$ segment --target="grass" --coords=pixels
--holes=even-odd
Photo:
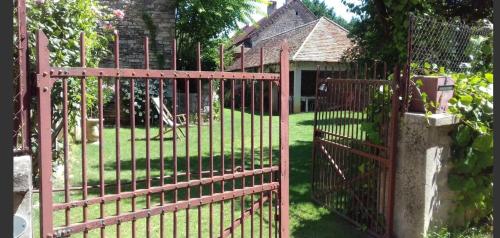
[[[290,155],[290,230],[293,237],[364,237],[364,233],[355,229],[326,209],[311,202],[311,165],[313,129],[313,112],[289,115]],[[235,111],[234,137],[231,137],[230,110],[225,110],[225,132],[224,139],[225,169],[231,169],[231,146],[234,142],[235,164],[241,166],[243,156],[246,168],[251,168],[251,125],[250,114],[245,113],[243,122],[245,134],[241,137],[241,112]],[[263,116],[263,166],[269,165],[269,155],[273,156],[273,163],[277,164],[279,156],[279,117],[272,117],[272,147],[269,146],[269,116]],[[116,153],[115,128],[106,128],[104,134],[105,182],[110,183],[116,182]],[[131,181],[131,153],[130,128],[120,128],[120,146],[121,182]],[[135,150],[137,170],[137,180],[146,178],[147,153],[144,128],[136,128]],[[99,144],[87,144],[88,184],[99,184]],[[81,144],[73,144],[71,150],[70,162],[71,168],[71,185],[81,186]],[[200,134],[202,138],[200,146],[202,170],[210,170],[210,153],[209,126],[202,126]],[[198,163],[197,126],[189,127],[190,164],[193,177],[198,173]],[[161,174],[160,140],[152,140],[150,144],[151,177],[156,177]],[[213,128],[214,169],[221,169],[221,129],[220,122],[216,121]],[[172,133],[165,135],[163,156],[165,163],[164,170],[166,175],[173,174]],[[179,173],[186,172],[186,138],[177,141],[177,152]],[[259,117],[256,115],[254,144],[256,161],[255,166],[260,168],[260,138],[258,132],[260,128]],[[192,208],[189,212],[190,216],[189,221],[190,237],[196,237],[198,226],[198,208]],[[178,211],[178,237],[186,237],[186,211]],[[201,230],[204,235],[209,232],[208,218],[209,214],[209,206],[203,206],[201,210],[203,221]],[[173,215],[167,212],[163,222],[167,237],[172,237]],[[214,205],[214,235],[218,236],[220,221],[220,202]],[[153,216],[151,220],[151,237],[159,237],[160,223],[160,216]],[[227,201],[224,205],[224,227],[228,227],[232,219],[230,212],[231,202]],[[82,221],[82,208],[71,209],[71,223]],[[63,210],[54,214],[54,226],[63,226],[65,219]],[[269,223],[267,208],[262,210],[263,216],[264,237],[268,237]],[[146,219],[139,219],[136,224],[138,235],[146,234]],[[90,220],[99,217],[99,205],[91,205],[88,212]],[[130,237],[131,223],[123,223],[120,229],[122,237]],[[120,202],[121,212],[130,211],[132,200],[126,199]],[[106,237],[116,237],[116,226],[110,226],[105,229]],[[38,209],[35,205],[34,225],[36,238],[39,228]],[[105,208],[105,214],[115,214],[116,210],[114,203],[109,203]],[[235,199],[235,219],[240,216],[240,199]],[[54,203],[64,202],[63,193],[54,193]],[[137,198],[137,208],[144,208],[146,204],[145,198]],[[251,220],[244,222],[245,234],[249,237]],[[71,193],[71,200],[81,199],[81,192],[75,191]],[[99,195],[98,189],[89,189],[89,197],[95,197]],[[89,231],[89,237],[98,237],[100,229]],[[159,195],[151,196],[153,206],[160,201]],[[167,202],[173,200],[173,194],[168,192],[164,195]],[[187,189],[179,192],[179,200],[185,199]],[[108,187],[105,193],[110,194],[117,192],[115,187]],[[150,130],[152,137],[158,134],[158,128],[154,127]],[[260,225],[257,214],[253,220],[256,228]],[[193,188],[190,193],[196,196],[199,192],[199,188]],[[245,208],[250,206],[250,197],[246,195]],[[62,187],[62,181],[55,179],[55,187]],[[241,227],[237,227],[235,233],[238,238],[241,234]],[[209,194],[209,188],[204,187],[203,195]],[[220,191],[221,186],[216,183],[215,192]],[[130,190],[130,186],[122,186],[123,191]],[[235,182],[236,187],[241,186],[242,180]],[[159,181],[155,180],[152,185],[159,186]],[[232,183],[226,183],[226,189],[231,187]],[[137,188],[143,188],[145,184],[139,184]],[[169,183],[172,179],[166,179],[164,183]],[[81,237],[80,233],[72,237]],[[258,176],[255,181],[261,181]],[[246,185],[250,184],[247,178]],[[242,141],[245,149],[241,147]],[[34,196],[36,203],[38,197]],[[270,179],[265,177],[265,182]],[[258,230],[255,235],[259,235]]]
[[[489,238],[493,237],[492,234],[491,229],[490,229],[486,226],[482,227],[478,227],[480,228],[472,227],[466,229],[456,230],[455,230],[444,227],[437,227],[430,231],[426,237],[427,238]]]

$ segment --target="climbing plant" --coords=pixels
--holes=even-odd
[[[31,74],[36,70],[36,32],[41,29],[48,38],[50,53],[50,65],[55,66],[73,67],[80,65],[80,32],[85,33],[86,63],[87,67],[95,67],[109,54],[108,44],[112,39],[113,24],[123,16],[123,12],[117,9],[113,11],[102,5],[96,0],[26,0],[29,53],[29,59]],[[77,124],[80,109],[81,93],[80,80],[68,79],[68,121],[71,129]],[[62,82],[58,81],[53,85],[52,94],[52,118],[54,133],[61,127],[63,92]],[[97,111],[97,79],[88,77],[86,86],[87,98],[86,102],[89,116],[95,115]],[[32,129],[32,149],[34,155],[38,150],[36,124],[36,113],[31,117]],[[62,149],[61,140],[54,141],[53,159],[57,162],[61,161]],[[38,170],[38,160],[34,160],[33,167],[35,183]],[[104,92],[105,99],[109,99],[112,91],[105,87]],[[36,104],[31,107],[36,109]]]
[[[450,101],[449,111],[460,119],[460,124],[451,134],[453,139],[452,152],[453,169],[451,171],[449,177],[449,185],[451,189],[457,192],[457,198],[458,206],[455,212],[457,218],[464,218],[467,223],[477,223],[486,220],[492,216],[493,160],[493,73],[477,73],[472,75],[460,74],[452,74],[455,84],[455,89],[454,96]]]
[[[117,20],[111,10],[101,5],[97,0],[60,0],[56,1],[48,0],[29,0],[27,3],[27,20],[28,32],[30,33],[29,42],[31,69],[35,70],[36,56],[36,41],[35,34],[37,30],[42,30],[47,36],[49,40],[50,56],[50,61],[51,65],[56,66],[75,67],[80,65],[80,32],[85,33],[86,58],[86,65],[89,67],[96,67],[102,59],[106,57],[109,53],[108,42],[112,40],[112,23]],[[71,126],[75,125],[80,106],[81,96],[80,80],[68,80],[69,122]],[[89,79],[87,83],[87,105],[90,113],[97,112],[97,80],[93,79]],[[61,117],[59,108],[62,103],[62,84],[56,83],[53,88],[52,99],[54,110],[54,121],[58,121]],[[112,92],[105,90],[106,95]]]

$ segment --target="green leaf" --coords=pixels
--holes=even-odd
[[[455,138],[456,141],[458,146],[466,146],[471,140],[472,132],[473,132],[472,128],[462,125],[458,127],[458,129]]]
[[[470,95],[464,95],[460,96],[460,102],[465,105],[467,105],[467,106],[471,104],[473,100],[473,97]]]
[[[471,84],[476,84],[481,81],[481,78],[478,76],[474,76],[476,77],[472,77],[469,82]]]
[[[422,87],[423,85],[423,81],[420,79],[419,78],[416,82],[416,84],[418,87]]]
[[[456,175],[452,174],[450,174],[448,178],[448,185],[451,187],[449,188],[456,191],[461,189],[463,183],[462,182],[462,178]]]
[[[359,171],[363,174],[365,171],[365,164],[364,163],[358,166],[358,171]]]
[[[482,152],[486,152],[492,149],[493,147],[493,136],[489,134],[481,134],[483,135],[479,135],[474,141],[472,147],[476,150]]]
[[[486,80],[490,83],[493,83],[493,78],[494,78],[492,73],[486,73],[485,76]]]

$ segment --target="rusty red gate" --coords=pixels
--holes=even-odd
[[[399,103],[397,86],[400,78],[399,68],[395,67],[393,74],[388,75],[386,63],[375,62],[371,64],[346,63],[331,69],[318,69],[317,79],[314,135],[312,193],[314,201],[329,208],[357,226],[375,236],[391,237],[392,228],[396,133]]]
[[[143,69],[120,68],[119,45],[118,34],[115,34],[114,54],[115,68],[87,68],[85,62],[85,35],[81,35],[81,67],[54,67],[49,64],[48,38],[40,30],[37,34],[37,82],[40,177],[40,237],[57,237],[79,235],[86,237],[114,236],[119,237],[235,237],[289,237],[288,214],[288,175],[288,111],[289,77],[288,47],[285,41],[281,49],[281,74],[264,73],[264,48],[261,52],[261,64],[259,73],[235,72],[201,71],[200,48],[198,43],[198,71],[176,71],[175,41],[173,48],[173,70],[153,70],[149,68],[149,54],[147,37],[144,45],[145,65]],[[68,91],[79,91],[80,138],[80,144],[70,144],[71,126],[69,105]],[[53,139],[63,140],[62,162],[64,170],[64,185],[58,188],[52,181],[54,161]],[[104,89],[114,89],[111,101],[114,101],[115,121],[112,127],[104,125]],[[96,132],[86,130],[90,122],[87,103],[90,97],[97,98],[97,111],[93,113],[97,120],[98,144],[87,143]],[[61,133],[53,136],[51,118],[54,113],[61,113],[63,123]],[[144,108],[136,105],[138,84],[145,85]],[[196,85],[194,109],[190,108],[190,82]],[[130,125],[126,127],[120,125],[123,110],[129,112]],[[153,98],[150,89],[155,81],[159,88],[158,97]],[[279,101],[279,115],[273,116],[273,99]],[[52,105],[51,100],[54,96],[63,98],[62,105]],[[87,92],[91,84],[97,84],[97,94]],[[52,95],[55,85],[62,89],[61,95]],[[136,121],[137,114],[145,115],[144,124]],[[202,99],[209,101],[209,109],[202,107]],[[217,112],[213,105],[217,100],[222,105]],[[179,95],[179,84],[184,86],[184,96]],[[230,109],[224,109],[225,100],[230,100]],[[221,46],[220,53],[222,67],[224,51]],[[184,100],[184,108],[178,107],[180,100]],[[155,104],[157,118],[150,105]],[[163,89],[166,84],[170,85],[169,92]],[[241,101],[240,105],[235,105],[236,97]],[[231,85],[225,90],[225,80]],[[77,83],[77,87],[70,86],[72,81]],[[120,106],[128,101],[128,107]],[[165,135],[168,125],[170,134]],[[170,93],[169,101],[164,99]],[[244,58],[240,61],[243,69]]]

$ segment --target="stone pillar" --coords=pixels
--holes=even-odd
[[[293,99],[293,113],[300,113],[301,111],[301,90],[302,72],[297,64],[294,70]]]
[[[448,114],[436,114],[426,118],[424,114],[406,113],[402,119],[399,130],[398,153],[396,167],[394,218],[394,235],[398,238],[422,238],[426,236],[427,232],[435,226],[450,223],[448,218],[450,211],[454,208],[453,199],[454,193],[447,187],[448,174],[451,167],[450,149],[452,141],[448,134],[458,122],[457,118]]]
[[[18,157],[14,157],[13,180],[13,188],[14,186],[13,196],[14,228],[14,232],[18,232],[16,234],[21,236],[14,236],[21,238],[29,238],[33,237],[32,234],[32,168],[32,161],[30,156],[20,156]]]

